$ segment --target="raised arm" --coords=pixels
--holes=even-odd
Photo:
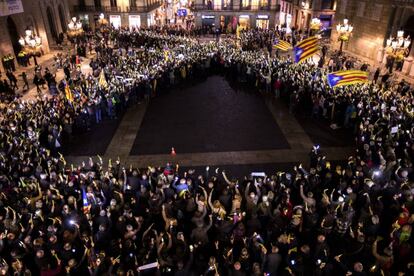
[[[166,215],[165,206],[163,203],[162,208],[162,216],[164,220],[164,221],[166,224],[169,220],[167,216]]]
[[[211,209],[213,210],[214,207],[212,203],[212,196],[214,189],[214,187],[210,192],[209,196],[208,197],[208,203]]]
[[[223,177],[225,181],[228,185],[231,185],[232,183],[228,178],[224,170],[222,172]]]
[[[249,192],[250,184],[252,183],[248,182],[246,187],[245,190],[245,198],[248,198],[249,196]]]

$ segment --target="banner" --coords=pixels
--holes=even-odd
[[[0,0],[0,16],[7,16],[13,14],[22,13],[24,12],[23,7],[21,0]]]

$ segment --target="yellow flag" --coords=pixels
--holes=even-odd
[[[108,84],[105,77],[104,70],[102,69],[100,74],[99,81],[99,86],[106,89],[107,87],[108,89]]]
[[[73,94],[68,84],[66,82],[65,90],[65,94],[66,98],[69,102],[73,102]]]

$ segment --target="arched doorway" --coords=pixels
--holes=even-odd
[[[46,13],[47,11],[47,15],[50,31],[52,37],[56,42],[57,38],[57,34],[56,27],[54,19],[53,14],[50,7],[48,7]]]
[[[409,17],[406,23],[403,28],[403,29],[405,33],[405,35],[410,35],[411,39],[412,38],[414,37],[414,15],[413,15]]]
[[[65,32],[67,31],[67,25],[66,25],[67,23],[65,19],[64,11],[63,10],[62,5],[59,5],[58,8],[59,15],[60,21],[62,27],[62,31]]]
[[[17,56],[21,49],[21,45],[19,43],[19,36],[17,28],[15,23],[13,19],[9,16],[8,15],[7,22],[7,27],[12,45],[13,47],[14,54]]]
[[[407,37],[409,35],[412,39],[414,36],[414,15],[411,15],[406,22],[406,23],[402,29],[404,30],[404,36]],[[411,50],[411,56],[413,53],[413,43],[411,43],[411,45],[409,47],[409,53]]]

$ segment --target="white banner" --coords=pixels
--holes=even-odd
[[[109,21],[111,25],[114,25],[112,26],[116,29],[119,29],[121,26],[121,16],[119,15],[110,15],[109,17]]]
[[[5,16],[13,14],[22,13],[24,12],[22,2],[21,0],[0,0],[0,16]]]
[[[132,28],[139,28],[141,24],[141,22],[140,15],[129,15],[129,27]]]

